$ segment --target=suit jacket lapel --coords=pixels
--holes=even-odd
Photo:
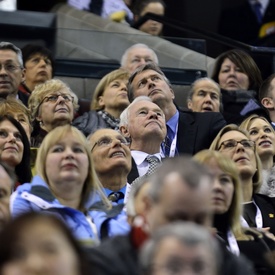
[[[178,151],[180,154],[184,153],[191,154],[193,155],[195,151],[195,143],[197,131],[197,125],[195,122],[194,118],[193,113],[184,112],[180,112],[179,115],[178,131],[177,138],[177,147]]]
[[[131,184],[138,176],[139,178],[139,175],[137,167],[135,162],[133,158],[132,159],[132,167],[130,172],[127,177],[128,183]]]

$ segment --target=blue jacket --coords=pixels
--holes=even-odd
[[[18,187],[16,191],[12,194],[10,204],[12,218],[15,217],[23,213],[31,211],[40,211],[53,214],[62,219],[73,233],[78,240],[86,242],[96,242],[106,236],[124,235],[128,233],[130,229],[125,212],[121,211],[123,205],[119,207],[114,203],[112,210],[104,210],[101,205],[99,195],[91,194],[84,207],[88,210],[86,215],[80,211],[63,205],[54,197],[46,183],[42,179],[40,176],[35,176],[32,181],[32,183],[26,183]]]

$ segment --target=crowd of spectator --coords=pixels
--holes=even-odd
[[[89,112],[78,114],[79,102],[77,94],[65,83],[54,76],[55,61],[50,49],[37,45],[27,45],[21,49],[9,42],[0,42],[0,275],[29,274],[73,275],[96,274],[104,275],[187,274],[225,275],[234,274],[269,275],[274,274],[275,249],[275,186],[274,182],[275,128],[274,102],[275,94],[274,73],[263,81],[258,66],[249,54],[239,49],[228,50],[217,57],[212,76],[197,79],[190,87],[185,109],[176,106],[173,87],[159,66],[157,54],[145,44],[138,43],[128,48],[121,58],[121,67],[105,75],[99,82],[93,94]],[[161,10],[160,14],[164,14],[165,4],[160,0],[144,0],[143,6],[136,2],[135,9],[141,17],[145,12]],[[100,8],[101,14],[111,1],[69,1],[82,9]],[[162,26],[148,21],[141,29],[152,35],[160,35]],[[130,19],[126,2],[120,1],[125,7],[125,19]],[[112,5],[119,5],[119,1],[112,1]]]

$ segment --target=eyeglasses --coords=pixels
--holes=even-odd
[[[231,150],[235,149],[239,142],[244,148],[250,149],[254,149],[255,145],[254,141],[248,140],[244,140],[246,139],[239,141],[235,141],[237,140],[229,139],[231,140],[227,140],[223,142],[222,142],[218,149],[219,151],[223,146],[223,150]]]
[[[96,146],[101,147],[107,147],[111,146],[114,141],[119,141],[121,145],[129,146],[128,145],[130,144],[126,139],[122,137],[120,138],[116,138],[114,139],[110,137],[104,137],[100,139],[96,142],[95,143],[92,148],[91,151],[92,152]]]
[[[0,64],[0,71],[1,71],[3,67],[5,71],[8,72],[13,72],[22,67],[17,65],[11,64]]]
[[[64,100],[66,102],[72,102],[74,101],[74,97],[71,96],[66,94],[55,94],[57,95],[52,95],[44,98],[42,101],[43,102],[50,102],[55,103],[58,99],[61,96]]]

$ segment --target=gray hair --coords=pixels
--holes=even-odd
[[[196,80],[191,84],[190,89],[188,93],[187,100],[187,102],[192,99],[194,93],[194,89],[196,85],[202,81],[207,81],[211,83],[216,86],[216,87],[220,92],[220,85],[212,79],[208,77],[202,77],[204,78],[200,78]],[[221,99],[221,92],[220,94],[220,101]]]
[[[146,274],[152,274],[151,270],[154,259],[156,253],[159,248],[159,244],[166,238],[173,237],[181,244],[190,247],[202,245],[212,257],[214,262],[213,265],[214,270],[213,271],[217,274],[220,267],[222,259],[218,244],[214,237],[210,233],[207,229],[196,224],[188,222],[176,222],[163,227],[156,231],[152,236],[145,244],[142,248],[140,255],[140,261],[142,270]]]
[[[209,189],[213,178],[213,176],[207,168],[203,165],[193,160],[192,160],[191,156],[185,155],[176,157],[164,159],[162,166],[158,168],[156,172],[149,176],[150,186],[148,193],[149,197],[151,198],[153,202],[158,202],[160,197],[161,192],[166,181],[167,175],[170,175],[172,173],[177,173],[182,179],[184,184],[188,186],[193,189],[197,189],[203,184],[209,184]],[[209,179],[209,181],[204,181],[205,177]]]
[[[171,83],[170,82],[157,64],[156,64],[152,62],[144,65],[139,66],[131,75],[128,81],[128,97],[130,102],[132,102],[134,99],[134,89],[132,85],[132,83],[135,77],[139,74],[143,72],[148,70],[152,70],[156,72],[162,76],[164,80],[168,85],[170,87],[171,87]]]
[[[146,96],[140,96],[136,98],[132,103],[128,105],[126,109],[121,113],[120,118],[120,122],[119,127],[128,125],[128,123],[129,113],[132,106],[136,103],[140,101],[147,101],[152,102],[152,99]]]
[[[120,64],[121,62],[121,67],[125,67],[126,65],[126,64],[128,57],[129,52],[133,49],[138,48],[143,48],[147,49],[151,51],[153,57],[153,61],[157,64],[159,63],[158,58],[156,54],[153,49],[152,49],[145,44],[141,43],[136,43],[138,44],[135,44],[126,49],[123,55],[122,56],[121,60]]]
[[[17,47],[13,44],[9,42],[0,42],[0,50],[11,50],[15,52],[17,56],[18,61],[20,65],[21,69],[24,68],[23,62],[22,51]]]

